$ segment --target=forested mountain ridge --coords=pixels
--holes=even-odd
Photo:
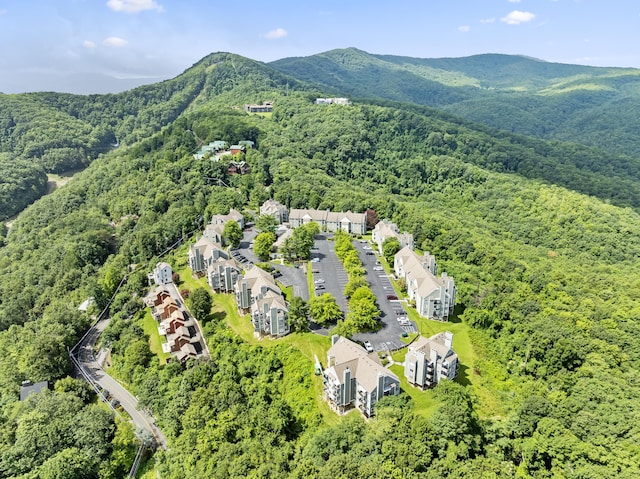
[[[296,57],[273,61],[270,65],[295,77],[321,85],[334,93],[359,98],[381,98],[430,106],[449,111],[457,116],[515,133],[594,146],[616,153],[640,156],[640,140],[634,132],[640,128],[638,109],[640,93],[640,70],[628,68],[604,68],[552,63],[520,56],[488,54],[459,58],[424,59],[387,55],[377,55],[351,48],[331,51],[307,57]]]
[[[62,172],[86,166],[92,159],[116,145],[130,144],[157,131],[184,111],[214,95],[244,85],[259,89],[282,88],[318,90],[323,84],[338,94],[349,94],[436,106],[477,122],[525,134],[597,145],[602,151],[575,148],[549,155],[563,160],[556,165],[540,162],[532,169],[521,151],[515,158],[500,158],[501,168],[554,182],[622,204],[635,205],[640,201],[634,185],[638,161],[615,152],[638,152],[632,144],[637,141],[635,102],[627,100],[638,92],[636,70],[610,69],[554,64],[517,56],[486,55],[457,59],[420,59],[370,54],[354,49],[332,51],[309,58],[281,60],[268,65],[231,54],[218,53],[207,56],[174,79],[115,95],[75,95],[51,93],[0,95],[0,149],[8,160],[22,160],[33,165],[21,181],[13,181],[14,174],[5,174],[0,197],[0,218],[11,216],[45,192],[40,167],[49,172]],[[226,60],[243,81],[214,66]],[[272,66],[310,83],[305,86],[290,76],[279,74]],[[545,151],[549,146],[535,147],[525,138],[526,148]],[[591,139],[577,138],[575,132],[590,132]],[[584,178],[592,173],[601,174],[597,179]],[[501,134],[490,130],[488,135],[497,136]],[[447,121],[459,123],[453,116]]]
[[[285,86],[288,82],[293,87],[296,83],[260,63],[232,54],[217,53],[205,57],[176,78],[151,85],[143,86],[118,94],[92,95],[77,95],[48,92],[8,95],[0,94],[0,153],[10,161],[19,161],[21,165],[32,163],[34,171],[40,171],[38,165],[47,172],[60,173],[85,167],[99,155],[117,146],[132,144],[153,134],[174,120],[194,103],[205,101],[211,95],[217,95],[234,87],[233,77],[221,69],[216,69],[216,64],[225,61],[230,62],[239,78],[260,84],[263,88]],[[29,175],[23,175],[24,181],[11,182],[12,173],[6,172],[0,191],[0,221],[18,212],[44,192],[39,180],[29,181]],[[0,167],[3,171],[11,167],[3,163]],[[243,74],[249,70],[254,73]]]
[[[554,184],[551,171],[571,156],[569,148],[454,122],[428,108],[395,104],[314,105],[317,92],[280,75],[269,78],[270,68],[226,53],[206,59],[204,86],[185,111],[156,133],[101,155],[64,187],[25,209],[8,232],[0,263],[0,477],[55,477],[126,477],[127,435],[108,415],[95,415],[90,393],[63,378],[71,371],[66,351],[86,329],[89,320],[76,306],[91,295],[102,307],[133,264],[139,265],[113,300],[112,321],[102,340],[111,346],[112,370],[156,417],[171,443],[168,451],[155,454],[157,473],[162,477],[370,478],[485,477],[635,478],[640,474],[638,421],[640,417],[640,312],[638,305],[640,216],[635,209],[617,206]],[[317,340],[311,333],[296,333],[280,341],[247,342],[230,327],[233,311],[224,309],[226,297],[214,296],[215,312],[203,322],[212,360],[160,365],[145,336],[141,297],[148,287],[146,275],[169,244],[196,230],[213,215],[233,208],[256,211],[266,198],[274,198],[290,207],[361,211],[369,207],[413,234],[418,247],[436,255],[440,269],[454,275],[459,292],[457,321],[446,325],[468,339],[460,379],[432,390],[380,402],[377,417],[366,422],[353,413],[341,418],[322,408],[320,379],[312,377],[313,363],[307,349],[295,346]],[[249,175],[229,175],[223,162],[195,161],[192,155],[203,140],[255,140],[257,148],[244,155],[252,170]],[[63,379],[52,394],[21,404],[15,399],[21,379]],[[236,106],[268,100],[275,102],[272,115],[248,115]],[[186,261],[186,247],[162,258],[177,268]],[[509,159],[527,163],[535,175],[515,174]],[[583,165],[586,179],[606,181],[608,175]],[[586,149],[570,159],[571,171],[583,171],[577,166]]]

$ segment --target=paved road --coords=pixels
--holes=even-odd
[[[400,301],[387,299],[387,295],[396,295],[386,271],[374,271],[378,258],[375,246],[368,243],[355,242],[354,244],[361,260],[366,270],[366,278],[370,285],[371,290],[375,294],[381,314],[382,329],[375,333],[360,333],[353,336],[354,341],[370,341],[374,349],[378,351],[399,349],[405,345],[400,339],[403,332],[413,332],[417,330],[414,322],[407,326],[402,326],[397,319],[399,315],[406,316],[406,305]],[[374,252],[374,255],[368,255],[367,252]],[[364,248],[371,246],[371,250]]]
[[[129,414],[134,425],[147,431],[155,440],[159,447],[166,448],[167,439],[156,425],[153,418],[145,412],[137,409],[138,400],[115,380],[105,372],[95,359],[93,355],[93,348],[98,338],[109,323],[110,318],[106,318],[94,324],[71,352],[77,360],[85,380],[98,385],[103,389],[108,390],[114,398],[118,400],[123,409]]]

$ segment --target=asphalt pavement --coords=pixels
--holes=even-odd
[[[105,318],[93,325],[71,352],[77,360],[77,365],[85,379],[105,390],[109,391],[111,397],[118,400],[122,409],[127,412],[136,427],[146,430],[155,440],[159,447],[166,448],[167,440],[161,430],[156,426],[153,417],[137,408],[138,400],[113,378],[106,373],[95,359],[93,353],[93,349],[98,338],[109,322],[110,318]]]
[[[406,311],[407,305],[398,300],[388,299],[388,295],[396,295],[388,275],[384,270],[378,271],[373,269],[380,266],[376,264],[379,258],[374,245],[368,242],[355,241],[354,244],[366,271],[366,277],[372,291],[376,297],[381,314],[380,319],[383,327],[376,333],[360,333],[353,336],[354,340],[361,342],[370,341],[375,351],[393,350],[400,349],[406,345],[399,339],[404,332],[410,333],[417,331],[415,323],[408,321],[403,325],[398,321],[397,317],[406,317]]]
[[[314,247],[311,252],[311,261],[308,266],[312,268],[314,281],[320,280],[324,280],[324,288],[315,291],[316,296],[327,292],[333,295],[336,299],[337,303],[345,315],[349,312],[347,300],[343,292],[348,280],[348,276],[341,262],[337,257],[334,250],[334,242],[329,240],[327,235],[317,235],[315,240]],[[317,262],[312,261],[317,258]]]

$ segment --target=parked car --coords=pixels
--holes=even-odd
[[[325,285],[323,284],[316,284],[315,287],[316,290],[325,289]]]
[[[368,251],[367,250],[366,255],[374,255],[373,251]]]
[[[317,284],[321,284],[325,283],[325,280],[320,278],[320,279],[315,280],[314,283]]]
[[[312,259],[311,258],[311,262],[315,263],[320,262],[320,258],[316,257]]]
[[[282,275],[283,274],[279,271],[276,270],[272,272],[272,276],[275,278],[281,277]]]
[[[392,294],[388,294],[387,297],[388,300],[398,300],[398,297],[397,296]]]
[[[384,271],[384,268],[380,266],[376,266],[372,269],[375,271]]]
[[[364,344],[364,346],[367,352],[373,352],[374,350],[372,345],[369,341],[365,341]]]

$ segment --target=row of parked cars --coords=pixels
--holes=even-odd
[[[233,250],[231,253],[232,257],[237,261],[243,264],[251,265],[250,264],[251,262],[243,255],[237,250]]]

